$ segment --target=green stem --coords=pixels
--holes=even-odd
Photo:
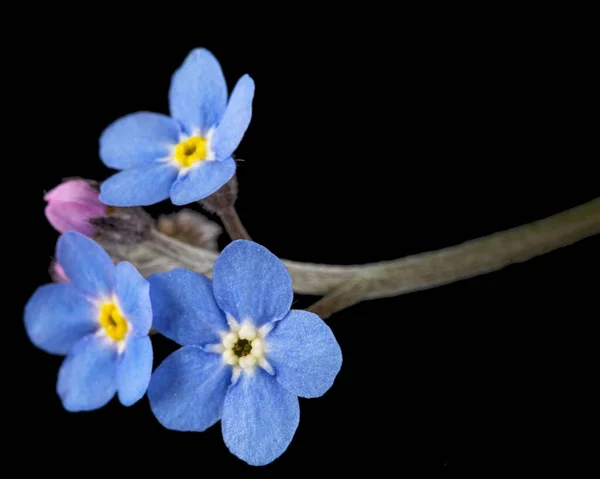
[[[309,309],[325,317],[362,300],[394,296],[438,286],[498,270],[511,264],[518,263],[571,244],[590,236],[600,233],[600,197],[587,203],[535,222],[438,250],[410,256],[394,260],[362,265],[346,266],[313,264],[282,260],[292,276],[294,291],[301,294],[324,295]],[[105,244],[106,249],[116,258],[130,261],[145,275],[180,267],[188,268],[209,276],[217,253],[180,242],[157,231],[153,231],[150,240],[141,245],[130,246]]]

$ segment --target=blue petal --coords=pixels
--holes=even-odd
[[[152,371],[153,353],[151,339],[147,336],[139,338],[133,338],[127,345],[117,369],[117,382],[118,396],[121,403],[126,406],[130,406],[142,398],[148,387]]]
[[[159,202],[168,198],[170,189],[178,174],[178,168],[172,164],[167,162],[138,165],[133,168],[117,173],[106,180],[101,185],[100,200],[106,204],[114,206],[147,206]]]
[[[182,123],[188,134],[192,134],[198,128],[203,135],[221,119],[226,108],[227,98],[227,85],[219,63],[212,53],[205,49],[199,49],[192,50],[181,66],[173,75],[169,92],[169,99],[171,116]]]
[[[199,347],[191,346],[186,346],[170,354],[153,373],[148,391],[148,396],[151,408],[158,421],[166,428],[181,431],[203,431],[214,424],[220,419],[225,395],[231,383],[231,367],[222,362],[221,355],[206,352]]]
[[[195,166],[185,174],[180,176],[173,185],[170,192],[171,200],[175,205],[185,205],[205,198],[215,192],[228,182],[235,172],[236,168],[236,163],[231,157],[221,161],[204,161]]]
[[[100,298],[109,296],[112,292],[114,287],[114,265],[108,254],[94,241],[79,233],[72,231],[68,231],[61,235],[57,243],[56,251],[58,262],[63,268],[72,285],[82,293],[93,298]]]
[[[281,261],[264,247],[253,242],[244,240],[238,240],[229,244],[216,260],[213,269],[213,289],[217,303],[223,311],[230,314],[239,322],[249,319],[257,326],[283,318],[289,311],[293,299],[292,280],[287,270]]]
[[[297,397],[279,385],[274,378],[260,368],[256,368],[252,374],[242,373],[238,382],[229,389],[225,398],[222,417],[222,429],[224,441],[231,452],[238,457],[248,463],[255,466],[268,464],[281,455],[288,448],[299,423],[299,406]]]
[[[275,377],[280,384],[294,394],[303,397],[312,398],[322,396],[332,385],[336,376],[341,368],[342,358],[341,350],[330,328],[316,315],[306,311],[292,310],[285,318],[277,323],[266,339],[268,346],[268,360],[275,370]]]
[[[75,343],[98,328],[97,310],[88,300],[71,285],[67,284],[49,284],[40,287],[36,290],[25,306],[24,319],[26,331],[33,344],[49,353],[65,355],[71,350]]]
[[[132,326],[134,336],[140,336],[147,335],[152,325],[152,311],[149,291],[150,287],[149,283],[141,275],[131,263],[123,261],[116,266],[115,275],[115,291],[119,301],[120,308],[125,317]]]
[[[105,129],[100,138],[100,157],[106,166],[116,169],[128,169],[139,164],[153,161],[170,156],[173,146],[179,142],[180,136],[180,129],[178,124],[168,116],[149,112],[138,112],[119,118]]]
[[[155,274],[149,277],[154,326],[160,333],[182,345],[196,345],[201,346],[220,343],[221,339],[219,332],[224,332],[229,330],[224,314],[217,305],[213,296],[211,280],[202,275],[185,269],[177,268],[164,273]]]
[[[250,123],[252,115],[252,104],[255,88],[254,82],[250,76],[244,75],[238,82],[233,91],[222,119],[214,133],[211,146],[217,160],[230,156],[235,150],[241,141]]]
[[[74,348],[64,361],[59,371],[57,386],[57,391],[62,401],[64,408],[72,412],[93,410],[101,407],[108,403],[116,392],[117,352],[115,345],[105,337],[100,335],[88,335],[75,344]]]

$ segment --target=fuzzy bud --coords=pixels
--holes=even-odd
[[[218,213],[234,206],[238,195],[238,186],[237,177],[234,175],[227,183],[214,193],[200,202],[203,207],[210,213]]]
[[[148,239],[154,224],[153,218],[141,207],[130,207],[126,208],[118,207],[112,207],[109,215],[91,220],[91,222],[95,227],[100,238],[109,242],[127,245],[138,244]]]
[[[184,209],[176,213],[160,216],[157,221],[156,226],[159,231],[167,235],[194,246],[201,247],[216,251],[218,250],[217,239],[222,232],[222,228],[199,213],[189,209]]]

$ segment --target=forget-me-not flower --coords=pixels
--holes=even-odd
[[[232,177],[237,166],[231,156],[239,144],[251,120],[254,83],[248,74],[241,77],[234,88],[228,101],[227,86],[219,62],[207,49],[194,49],[172,77],[169,95],[171,117],[157,113],[139,112],[122,117],[107,127],[100,139],[100,157],[107,166],[122,171],[107,179],[101,186],[100,200],[109,205],[120,206],[143,206],[153,204],[169,198],[175,205],[183,205],[200,200],[214,193]]]
[[[35,345],[51,354],[66,355],[58,373],[57,391],[65,408],[70,411],[86,411],[103,407],[117,392],[121,403],[127,406],[134,404],[145,394],[150,379],[153,358],[151,341],[148,335],[152,321],[152,314],[148,283],[129,262],[120,262],[116,267],[106,252],[92,240],[75,231],[68,231],[60,237],[57,244],[57,259],[71,282],[45,285],[38,288],[25,306],[24,321],[28,336]]]
[[[342,364],[341,350],[330,328],[314,313],[290,309],[293,296],[291,277],[282,262],[265,248],[250,241],[238,240],[227,246],[215,262],[212,281],[202,275],[183,269],[176,269],[149,277],[155,329],[183,346],[165,359],[152,375],[148,392],[151,408],[158,420],[167,428],[182,431],[203,431],[220,420],[224,441],[231,452],[251,465],[262,465],[272,462],[288,448],[299,422],[298,397],[321,397],[331,386]]]

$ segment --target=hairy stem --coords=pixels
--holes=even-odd
[[[538,221],[439,250],[418,254],[395,260],[352,266],[321,265],[283,260],[293,279],[294,290],[298,293],[325,296],[309,309],[324,317],[363,300],[393,296],[446,284],[478,275],[498,270],[513,263],[522,262],[593,235],[600,233],[600,197],[587,203]],[[131,261],[145,275],[178,267],[184,267],[210,276],[212,265],[217,256],[215,252],[191,246],[153,230],[150,241],[138,246],[104,245],[114,257]]]
[[[217,213],[222,221],[226,231],[232,240],[243,239],[249,240],[251,239],[240,219],[234,206],[233,205],[219,210],[218,209]]]
[[[200,201],[201,205],[210,212],[218,214],[222,221],[226,231],[232,240],[244,239],[249,240],[251,239],[240,219],[234,206],[238,196],[238,183],[237,178],[234,174],[227,183],[214,193],[206,198]]]

